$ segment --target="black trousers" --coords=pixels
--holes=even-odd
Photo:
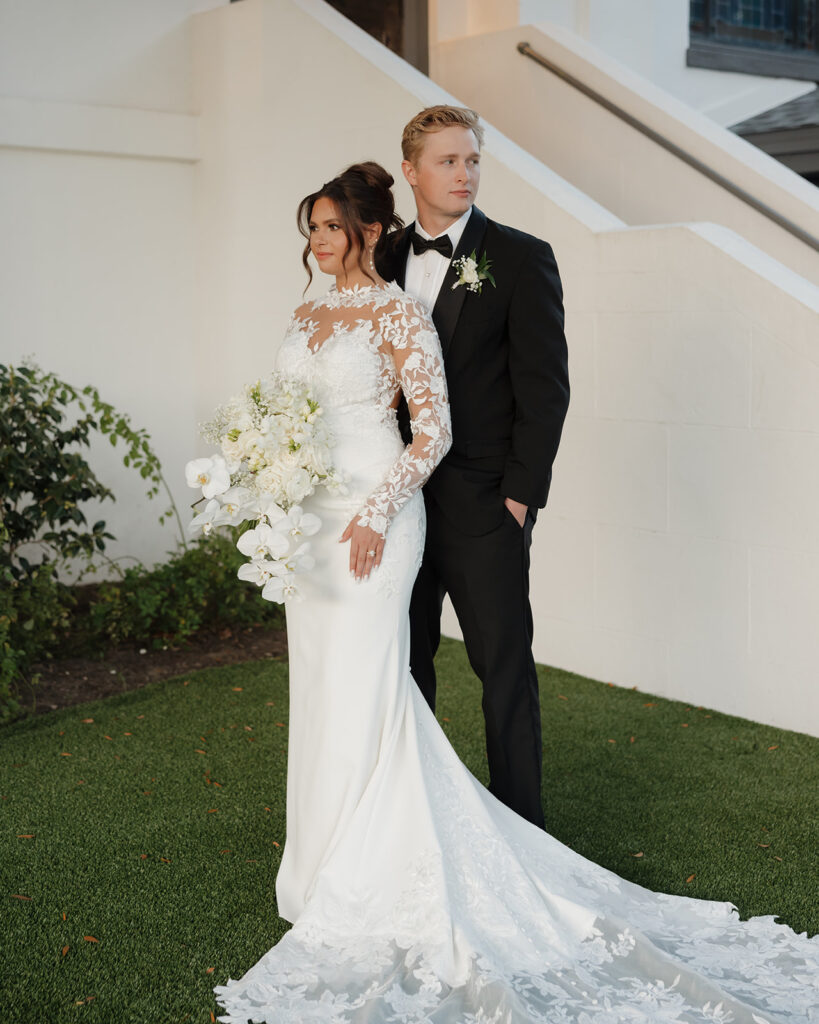
[[[434,657],[440,642],[440,620],[444,595],[448,592],[462,630],[469,662],[483,685],[482,705],[486,724],[486,745],[490,776],[490,791],[506,805],[536,825],[544,827],[541,799],[541,733],[538,683],[532,651],[533,622],[529,600],[529,552],[536,513],[529,511],[522,528],[507,509],[500,527],[482,536],[467,536],[445,517],[431,496],[427,495],[427,536],[423,562],[414,587],[410,610],[412,675],[431,708],[435,711],[436,685]]]

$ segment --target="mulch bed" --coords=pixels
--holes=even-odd
[[[22,694],[22,699],[35,713],[39,714],[99,699],[142,687],[149,683],[205,668],[267,658],[283,659],[287,656],[286,630],[259,626],[247,628],[224,628],[213,631],[204,630],[189,639],[184,646],[171,646],[164,650],[128,645],[112,648],[101,658],[69,658],[49,661],[33,667],[33,672],[40,672],[40,679],[34,688]]]

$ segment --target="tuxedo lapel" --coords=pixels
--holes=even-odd
[[[405,285],[406,269],[407,262],[412,233],[415,229],[415,221],[404,228],[401,236],[396,243],[395,251],[394,276],[395,282],[403,289]]]
[[[466,286],[453,287],[459,277],[452,263],[462,256],[469,256],[474,249],[479,259],[481,246],[486,230],[486,217],[478,208],[473,206],[472,211],[444,279],[432,312],[432,318],[440,339],[443,353],[446,355],[453,339],[459,316],[467,294]]]

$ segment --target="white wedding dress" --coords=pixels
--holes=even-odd
[[[324,522],[313,542],[316,568],[298,579],[305,600],[287,604],[291,699],[287,788],[287,839],[276,886],[280,913],[294,927],[243,976],[215,989],[225,1022],[359,1024],[652,1024],[678,1022],[749,1024],[819,1021],[819,944],[764,916],[742,923],[731,904],[652,893],[586,860],[500,804],[462,765],[410,676],[408,606],[423,547],[425,520],[420,487],[449,446],[449,416],[438,339],[426,314],[395,285],[332,291],[294,314],[278,356],[278,368],[311,383],[335,435],[334,463],[351,476],[347,496],[320,490],[304,504]],[[381,532],[389,522],[382,566],[360,583],[348,575],[349,544],[337,540],[355,514]],[[391,407],[400,386],[409,400],[415,440],[405,452]]]

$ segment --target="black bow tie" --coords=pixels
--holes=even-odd
[[[433,239],[427,239],[421,236],[417,231],[413,231],[411,238],[414,255],[421,255],[429,249],[435,250],[447,259],[451,259],[453,254],[453,249],[452,242],[449,236],[445,234]]]

